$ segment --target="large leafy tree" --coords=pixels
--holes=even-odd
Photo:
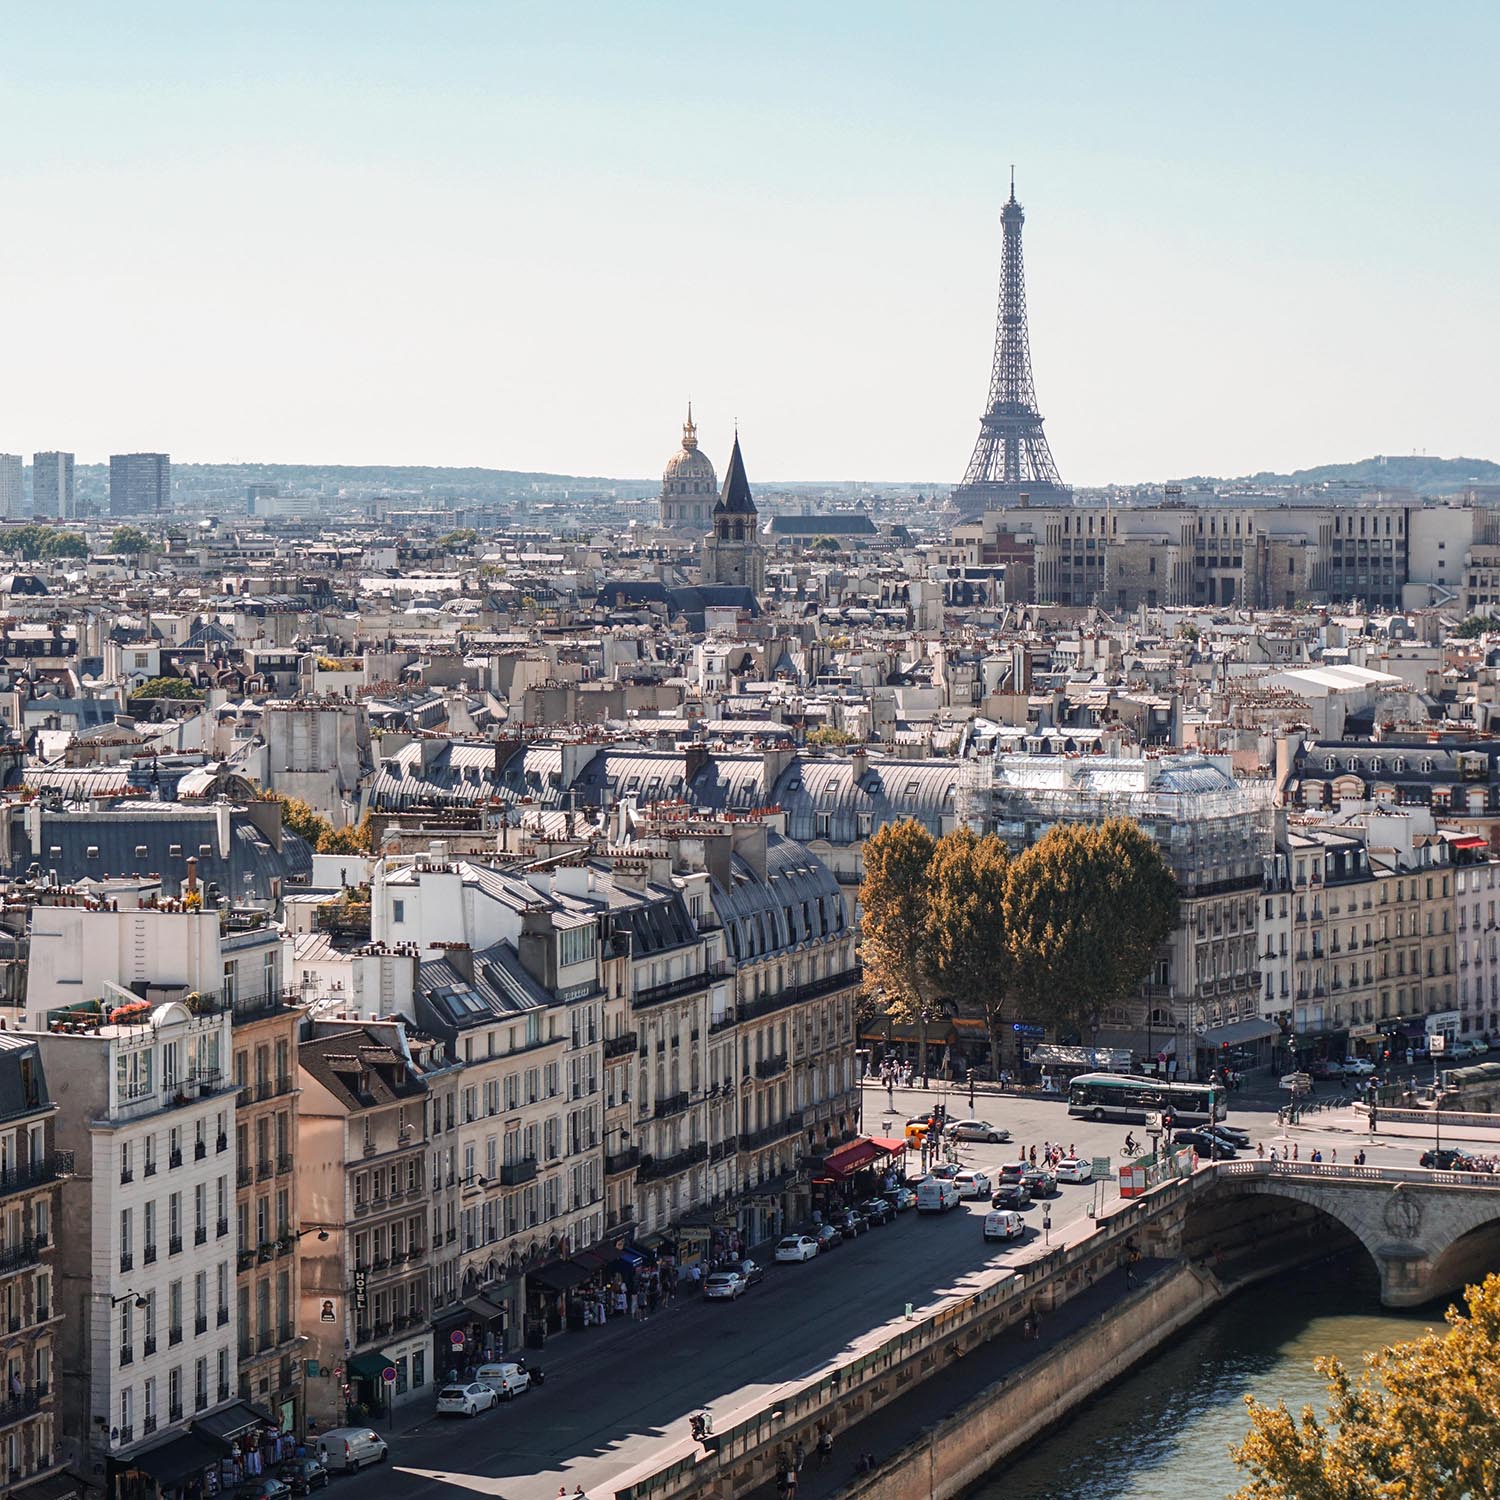
[[[992,1072],[999,1076],[999,1035],[1006,1021],[1011,992],[1009,952],[1004,905],[1010,861],[1004,842],[992,834],[981,838],[963,827],[939,838],[929,865],[928,968],[936,989],[957,1012],[984,1018],[989,1036]]]
[[[273,800],[280,802],[282,807],[282,824],[284,828],[302,837],[313,850],[318,849],[322,841],[334,832],[331,822],[302,799],[273,792],[267,795]]]
[[[1058,824],[1011,864],[1004,907],[1013,979],[1019,1008],[1033,1019],[1067,1031],[1090,1028],[1104,1006],[1130,998],[1149,973],[1157,950],[1178,924],[1178,889],[1154,842],[1129,819],[1113,819],[1097,825]]]
[[[914,819],[882,826],[864,843],[864,878],[861,888],[861,952],[866,988],[878,998],[885,1012],[895,1020],[916,1024],[918,1034],[918,1065],[925,1084],[927,1077],[927,1028],[937,1009],[928,956],[930,903],[928,869],[937,843],[931,834]]]
[[[1251,1476],[1234,1500],[1473,1500],[1500,1495],[1500,1275],[1490,1274],[1481,1285],[1466,1289],[1467,1314],[1456,1307],[1447,1312],[1447,1330],[1387,1348],[1372,1356],[1357,1380],[1333,1357],[1318,1361],[1329,1385],[1328,1412],[1323,1419],[1309,1405],[1295,1418],[1283,1402],[1268,1406],[1246,1396],[1252,1429],[1232,1455]]]

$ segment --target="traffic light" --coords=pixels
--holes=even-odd
[[[971,1066],[966,1073],[966,1082],[972,1086],[975,1081],[975,1071]]]

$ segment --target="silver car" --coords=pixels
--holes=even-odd
[[[972,1140],[990,1143],[1004,1143],[1011,1141],[1011,1134],[1007,1128],[993,1126],[990,1122],[979,1119],[966,1119],[950,1123],[947,1128],[947,1133],[951,1138]]]

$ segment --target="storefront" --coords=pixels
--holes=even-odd
[[[529,1348],[541,1348],[547,1337],[562,1331],[567,1322],[567,1294],[588,1280],[589,1272],[569,1260],[557,1259],[526,1273],[526,1292],[525,1345]]]
[[[1273,1052],[1281,1037],[1281,1029],[1275,1022],[1260,1018],[1249,1018],[1206,1029],[1197,1037],[1197,1077],[1205,1080],[1225,1073],[1242,1073],[1250,1069],[1273,1064]]]
[[[433,1321],[432,1378],[454,1380],[466,1367],[510,1353],[512,1320],[508,1304],[487,1292],[475,1292]]]
[[[270,1415],[247,1402],[235,1402],[194,1422],[191,1427],[123,1458],[110,1458],[106,1465],[106,1489],[109,1500],[210,1500],[232,1496],[241,1485],[272,1472],[296,1452],[297,1439]]]

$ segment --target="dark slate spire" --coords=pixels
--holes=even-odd
[[[726,513],[753,516],[757,515],[746,473],[736,430],[733,447],[718,503],[715,508],[715,514]]]

